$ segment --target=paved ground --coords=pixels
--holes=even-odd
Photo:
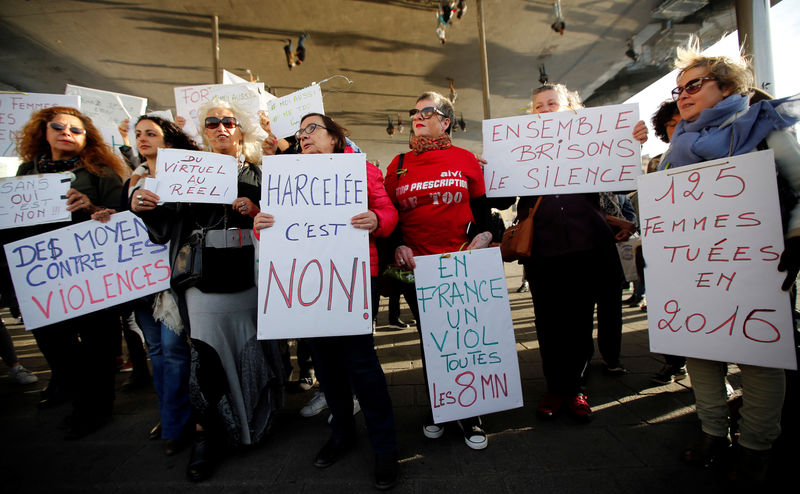
[[[632,373],[615,379],[601,374],[597,355],[587,387],[595,415],[591,424],[579,425],[564,417],[546,423],[535,418],[535,407],[545,387],[533,324],[533,311],[529,294],[515,294],[522,273],[517,265],[507,265],[510,300],[517,337],[525,407],[492,415],[485,420],[491,443],[485,451],[468,450],[456,428],[448,429],[444,437],[434,441],[424,438],[419,427],[428,404],[422,377],[416,330],[385,331],[385,307],[380,316],[376,343],[388,380],[396,413],[402,462],[401,481],[394,492],[515,492],[622,493],[729,492],[729,487],[713,472],[685,467],[678,458],[682,449],[699,430],[688,380],[673,385],[653,387],[648,378],[662,365],[657,356],[649,353],[645,315],[636,308],[624,308],[623,361]],[[51,492],[193,492],[301,492],[326,493],[371,491],[372,458],[361,419],[362,434],[357,450],[323,472],[312,466],[313,456],[328,437],[326,413],[307,420],[297,414],[312,392],[289,394],[270,440],[222,463],[210,481],[193,485],[183,478],[189,451],[165,458],[158,443],[147,440],[147,432],[158,420],[155,393],[149,390],[130,394],[118,392],[113,423],[79,442],[65,442],[57,424],[69,410],[69,405],[42,411],[37,410],[38,392],[50,375],[31,335],[19,324],[9,324],[22,363],[39,375],[41,384],[23,388],[8,383],[6,367],[0,368],[0,484],[4,493]],[[779,467],[773,469],[775,486],[789,480],[788,465],[796,464],[797,453],[786,439],[776,450]],[[738,370],[732,366],[734,386],[739,390]],[[798,418],[796,406],[784,416]],[[2,313],[7,324],[12,321],[6,311]],[[796,428],[787,431],[796,441]],[[118,375],[119,386],[128,377]]]

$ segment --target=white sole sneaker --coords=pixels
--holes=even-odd
[[[467,429],[464,428],[459,420],[458,424],[464,434],[465,443],[470,449],[477,450],[485,449],[488,445],[488,438],[484,430],[479,425],[475,425]]]
[[[444,433],[444,426],[437,424],[427,424],[423,426],[423,432],[424,436],[430,439],[437,439],[441,437]]]

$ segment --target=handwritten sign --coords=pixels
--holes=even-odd
[[[17,156],[16,140],[22,136],[22,129],[36,111],[53,106],[64,106],[78,109],[80,105],[80,97],[53,94],[33,93],[0,93],[0,156]]]
[[[300,127],[300,119],[305,115],[313,112],[324,114],[324,108],[322,98],[321,90],[319,85],[314,84],[310,86],[283,97],[271,100],[268,105],[272,132],[279,138],[284,138],[295,134]]]
[[[483,120],[483,156],[489,163],[483,168],[488,197],[499,197],[630,190],[636,187],[636,179],[641,173],[640,144],[632,138],[633,127],[638,120],[638,105],[616,105],[586,109]]]
[[[266,135],[259,123],[258,111],[265,108],[264,102],[274,97],[265,91],[263,83],[247,83],[236,84],[221,84],[178,87],[174,88],[177,115],[183,117],[186,121],[184,129],[191,137],[199,136],[203,126],[197,113],[200,107],[207,102],[217,99],[235,104],[244,111],[246,115],[236,115],[240,119],[248,119],[250,126],[254,131],[259,139],[264,139]]]
[[[111,127],[116,131],[119,124],[126,118],[134,119],[139,115],[145,114],[147,102],[146,98],[108,91],[71,85],[66,86],[65,94],[80,96],[80,111],[90,117],[95,125],[99,127]]]
[[[70,187],[70,177],[64,174],[56,173],[32,175],[4,178],[0,178],[0,229],[63,221],[71,220],[71,214],[66,208],[66,194]]]
[[[770,367],[795,369],[796,365],[789,295],[779,289],[785,275],[776,269],[784,248],[772,151],[764,151],[649,174],[639,179],[639,201],[647,286],[649,331],[651,348],[654,352]]]
[[[169,288],[170,270],[167,246],[150,243],[144,223],[129,211],[112,215],[108,223],[87,221],[4,245],[16,294],[27,329],[34,329],[109,307]]]
[[[471,251],[414,257],[417,266],[414,273],[422,327],[422,335],[434,422],[441,423],[523,406],[515,339],[502,260],[498,247]]]
[[[236,157],[215,153],[165,148],[159,148],[156,166],[155,192],[163,202],[184,202],[232,204],[238,195],[238,165]]]
[[[260,230],[258,284],[259,298],[258,339],[266,339],[367,334],[372,332],[370,264],[368,231],[350,226],[350,218],[368,209],[365,154],[314,154],[263,157],[263,167],[261,209],[275,216],[274,227]]]

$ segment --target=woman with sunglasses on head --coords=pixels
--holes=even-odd
[[[37,342],[52,371],[52,376],[39,407],[46,407],[60,403],[73,393],[75,397],[73,413],[63,422],[67,429],[66,439],[77,439],[94,431],[110,419],[113,407],[116,366],[116,340],[114,330],[119,331],[119,316],[116,308],[109,308],[33,330]],[[24,160],[16,175],[30,175],[43,173],[70,172],[73,182],[67,193],[67,210],[71,212],[73,224],[89,220],[92,214],[104,208],[114,208],[118,206],[123,177],[127,176],[128,170],[121,160],[114,155],[90,119],[77,110],[66,107],[53,107],[37,111],[25,126],[18,144],[19,156]],[[65,223],[51,223],[3,232],[5,240],[19,239],[64,227]]]
[[[740,155],[763,149],[773,150],[780,184],[787,188],[792,200],[781,202],[786,247],[780,259],[778,270],[788,272],[781,288],[788,291],[794,282],[800,266],[800,205],[794,198],[800,190],[800,148],[791,128],[798,120],[797,111],[798,97],[761,101],[748,107],[748,99],[753,83],[753,76],[745,60],[738,57],[714,57],[701,55],[695,39],[687,49],[679,49],[675,66],[679,69],[676,88],[671,92],[677,103],[681,118],[674,131],[670,146],[658,168],[663,170],[730,156]],[[780,433],[780,424],[785,386],[785,370],[740,364],[744,394],[738,423],[740,434],[730,474],[743,486],[764,483],[771,446]],[[702,426],[700,441],[685,452],[685,461],[702,466],[723,466],[730,449],[728,411],[725,378],[727,371],[727,363],[688,357],[687,365],[696,401],[696,410]]]
[[[537,334],[547,389],[537,408],[537,415],[542,419],[551,419],[565,409],[577,422],[589,421],[592,412],[582,388],[583,375],[594,351],[592,335],[595,303],[598,307],[598,333],[605,329],[604,337],[599,345],[608,370],[624,369],[619,362],[622,306],[619,290],[622,271],[615,243],[630,233],[620,230],[616,237],[601,206],[600,194],[594,193],[520,197],[517,208],[520,220],[526,218],[531,208],[538,204],[534,218],[534,231],[531,258],[524,263],[526,272],[530,278]],[[560,84],[547,84],[531,91],[533,113],[545,113],[583,109],[579,95]],[[643,121],[634,125],[633,138],[641,142],[647,139],[647,130]]]
[[[375,457],[374,476],[375,487],[382,490],[391,489],[396,483],[398,474],[396,433],[391,401],[383,372],[374,347],[373,334],[306,339],[311,348],[316,373],[332,416],[332,435],[316,456],[313,464],[319,468],[328,468],[353,447],[357,434],[353,411],[353,394],[354,392],[363,411],[368,433]],[[371,277],[373,312],[377,311],[377,291],[378,257],[374,237],[387,237],[393,231],[397,221],[397,212],[383,188],[383,178],[379,168],[366,162],[368,210],[351,218],[351,226],[369,231]],[[295,135],[302,154],[354,153],[346,137],[347,131],[328,116],[312,112],[302,118],[299,131]],[[255,218],[256,231],[274,226],[276,218],[262,211]]]
[[[207,479],[221,456],[242,446],[258,444],[269,431],[275,411],[282,404],[284,372],[277,342],[256,340],[257,289],[254,282],[254,249],[251,234],[253,219],[259,211],[261,172],[260,168],[261,148],[249,119],[233,104],[215,99],[199,108],[198,114],[203,126],[202,138],[212,152],[236,157],[239,163],[238,196],[232,205],[180,203],[157,205],[159,198],[152,192],[140,189],[131,195],[131,207],[147,224],[151,239],[158,243],[171,242],[170,260],[174,268],[179,249],[193,239],[202,238],[204,262],[202,275],[197,285],[177,291],[180,311],[191,341],[192,365],[190,376],[190,394],[196,429],[194,442],[186,475],[192,482]]]
[[[386,190],[399,212],[399,228],[403,243],[395,249],[395,264],[402,269],[415,269],[414,256],[484,248],[492,241],[490,208],[487,202],[482,170],[474,154],[451,144],[450,133],[455,120],[452,103],[438,92],[426,92],[418,98],[414,109],[410,110],[413,133],[409,145],[412,150],[395,158],[387,169]],[[458,421],[467,446],[473,449],[483,449],[489,444],[479,416]],[[423,332],[414,283],[404,285],[404,295],[417,321],[418,331]],[[444,424],[435,424],[430,412],[423,425],[423,434],[434,440],[444,434]],[[445,174],[460,178],[431,188],[410,186],[429,182],[440,183],[439,178]],[[424,371],[426,390],[429,390],[427,372]],[[420,340],[420,347],[425,364],[424,349]]]

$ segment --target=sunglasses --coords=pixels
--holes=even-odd
[[[312,123],[304,128],[300,128],[295,134],[295,138],[299,141],[303,134],[310,134],[314,133],[317,128],[321,128],[327,130],[327,128],[319,124],[315,123]]]
[[[59,132],[64,130],[68,127],[59,123],[51,122],[47,125],[52,129]],[[75,135],[81,135],[86,133],[85,129],[77,127],[69,127],[70,132]]]
[[[227,116],[222,118],[212,117],[205,117],[205,129],[215,129],[221,124],[228,129],[232,129],[238,126],[239,124],[236,118]]]
[[[409,110],[409,115],[413,120],[418,113],[426,120],[431,118],[434,114],[438,114],[444,117],[444,113],[438,109],[434,107],[427,107],[420,109],[413,109]]]
[[[697,93],[701,90],[704,83],[708,81],[716,81],[717,79],[713,77],[700,77],[689,81],[683,86],[678,86],[671,91],[673,100],[677,101],[684,90],[687,92],[685,93],[692,95]]]

